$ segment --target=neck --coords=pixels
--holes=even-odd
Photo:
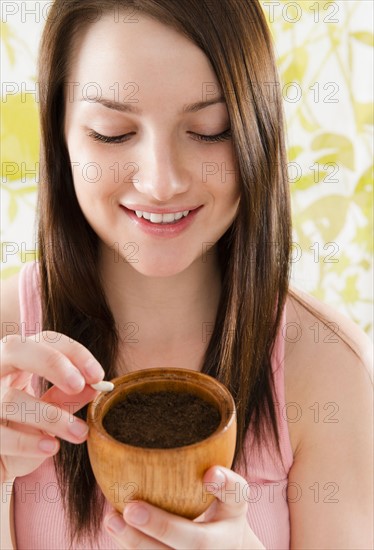
[[[143,275],[134,269],[133,265],[122,261],[113,262],[109,252],[105,248],[101,255],[100,269],[107,301],[114,317],[120,340],[119,349],[119,372],[144,368],[171,366],[200,370],[215,320],[221,291],[221,282],[217,255],[210,254],[205,263],[199,258],[184,271],[169,277],[151,277]]]

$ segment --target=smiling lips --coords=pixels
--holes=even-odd
[[[184,210],[177,207],[170,206],[168,210],[159,208],[148,207],[150,210],[145,210],[141,204],[132,206],[131,208],[120,205],[122,208],[137,227],[150,235],[157,237],[175,237],[185,231],[191,225],[201,209],[203,208],[203,205],[197,206],[185,206]],[[157,211],[152,212],[153,209]]]
[[[179,220],[183,217],[187,217],[190,211],[188,210],[172,213],[156,213],[137,210],[135,211],[137,218],[143,218],[155,224],[167,224],[174,223]]]
[[[133,204],[127,206],[121,205],[127,212],[132,217],[137,220],[147,223],[149,225],[172,225],[183,221],[192,214],[194,214],[202,208],[202,205],[188,205],[178,206],[160,207],[149,205]]]

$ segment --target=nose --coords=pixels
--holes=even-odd
[[[157,138],[154,136],[143,143],[138,155],[138,171],[135,179],[133,183],[136,189],[148,198],[163,202],[169,201],[175,196],[186,192],[189,187],[189,175],[186,164],[183,161],[183,153],[177,148],[177,144],[173,143],[172,138],[168,139]]]

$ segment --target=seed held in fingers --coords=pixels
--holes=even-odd
[[[112,391],[114,389],[114,385],[112,382],[106,381],[101,381],[101,382],[93,384],[91,384],[91,386],[94,390],[104,392]]]

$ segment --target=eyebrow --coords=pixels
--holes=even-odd
[[[79,101],[85,101],[89,103],[98,103],[109,109],[117,111],[122,112],[133,114],[140,114],[142,113],[141,109],[130,103],[124,103],[103,98],[94,98],[84,97]],[[212,105],[220,103],[225,103],[224,97],[220,96],[216,98],[209,100],[196,102],[191,104],[184,105],[181,113],[194,113]]]

